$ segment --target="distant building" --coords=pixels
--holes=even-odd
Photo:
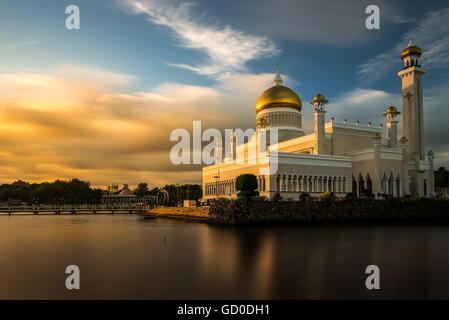
[[[305,134],[302,128],[302,102],[295,92],[282,85],[283,81],[278,70],[273,82],[275,84],[260,96],[255,106],[257,127],[255,135],[249,143],[236,146],[235,136],[231,135],[231,149],[221,162],[203,168],[203,200],[221,197],[235,198],[237,194],[235,183],[240,174],[251,173],[257,176],[259,195],[271,198],[276,193],[280,193],[283,198],[299,199],[300,193],[305,192],[317,197],[321,192],[334,192],[338,197],[353,192],[359,196],[365,194],[398,197],[409,194],[419,197],[432,197],[435,193],[434,185],[433,152],[425,153],[423,119],[423,94],[422,77],[425,71],[418,62],[422,50],[410,41],[400,56],[405,65],[398,75],[402,80],[402,89],[403,137],[398,139],[397,127],[399,111],[394,107],[387,108],[384,114],[386,118],[386,138],[382,139],[382,128],[368,124],[341,122],[337,122],[332,118],[326,124],[325,119],[325,105],[328,101],[320,93],[310,102],[314,109],[314,132]],[[278,143],[261,148],[258,137],[261,132],[269,135],[271,129],[278,129]],[[249,162],[246,156],[256,149],[267,161]],[[261,174],[260,168],[265,168],[268,175]],[[235,160],[245,158],[244,164]],[[221,149],[221,141],[217,141],[217,146]],[[277,159],[274,167],[272,159]]]
[[[141,204],[156,203],[158,196],[138,196],[133,193],[129,188],[128,184],[124,184],[123,189],[119,191],[117,186],[115,193],[114,193],[109,190],[115,190],[115,188],[108,188],[106,192],[108,192],[102,196],[102,203],[105,204]],[[110,186],[115,186],[114,184]]]
[[[119,192],[119,185],[117,184],[110,184],[107,188],[108,193],[114,194]]]

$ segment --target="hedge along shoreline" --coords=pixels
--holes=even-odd
[[[369,199],[352,199],[333,201],[265,201],[231,200],[217,200],[211,206],[209,213],[209,221],[213,223],[228,224],[284,223],[313,224],[328,223],[332,224],[345,223],[398,223],[441,222],[449,222],[449,201],[445,199],[423,199],[406,199],[379,200]]]

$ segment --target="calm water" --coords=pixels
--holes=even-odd
[[[222,227],[168,220],[145,220],[141,217],[120,215],[86,215],[82,216],[30,216],[0,217],[0,298],[77,299],[81,298],[166,299],[259,299],[406,298],[449,298],[449,226],[309,227],[268,226],[248,227]],[[377,264],[381,271],[381,290],[374,292],[364,289],[365,269],[368,264]],[[65,267],[72,263],[81,268],[81,291],[68,291],[65,287]]]

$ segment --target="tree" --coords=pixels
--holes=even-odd
[[[257,179],[255,175],[251,174],[242,174],[237,177],[236,182],[236,189],[241,192],[239,192],[238,196],[244,198],[249,199],[253,196],[256,196],[260,194],[255,190],[259,187],[258,186]]]
[[[273,195],[272,200],[274,201],[278,201],[282,200],[282,197],[279,192],[275,192]]]
[[[436,170],[434,173],[435,181],[435,187],[437,192],[441,192],[441,189],[444,188],[449,187],[449,171],[444,168],[446,167],[440,167],[437,172]]]
[[[197,200],[202,197],[202,186],[197,184],[193,185],[189,184],[183,185],[175,185],[165,185],[163,189],[167,191],[169,195],[169,201],[168,205],[172,206],[176,205],[184,200]],[[156,196],[159,190],[152,190],[156,191]]]
[[[301,199],[299,200],[303,202],[306,201],[311,197],[309,193],[302,192],[300,195],[299,199]]]
[[[147,183],[139,183],[137,187],[134,191],[134,194],[141,197],[146,196],[148,193],[149,192],[148,185]]]
[[[100,202],[103,191],[100,189],[92,189],[89,182],[85,182],[78,179],[73,179],[68,181],[57,180],[51,183],[47,182],[30,184],[19,180],[11,184],[4,184],[0,186],[0,201],[19,200],[23,202],[32,203],[38,202],[43,203],[96,203]]]
[[[347,193],[345,197],[345,199],[346,199],[350,200],[355,199],[357,198],[357,194],[354,192],[350,192],[352,193]]]

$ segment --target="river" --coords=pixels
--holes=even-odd
[[[220,226],[161,219],[147,220],[135,215],[90,215],[34,216],[0,216],[0,299],[362,299],[432,299],[449,298],[449,226],[252,226],[248,227]],[[65,289],[65,267],[76,264],[80,269],[81,290],[70,290]],[[367,290],[365,286],[365,267],[376,264],[380,269],[380,290]]]

